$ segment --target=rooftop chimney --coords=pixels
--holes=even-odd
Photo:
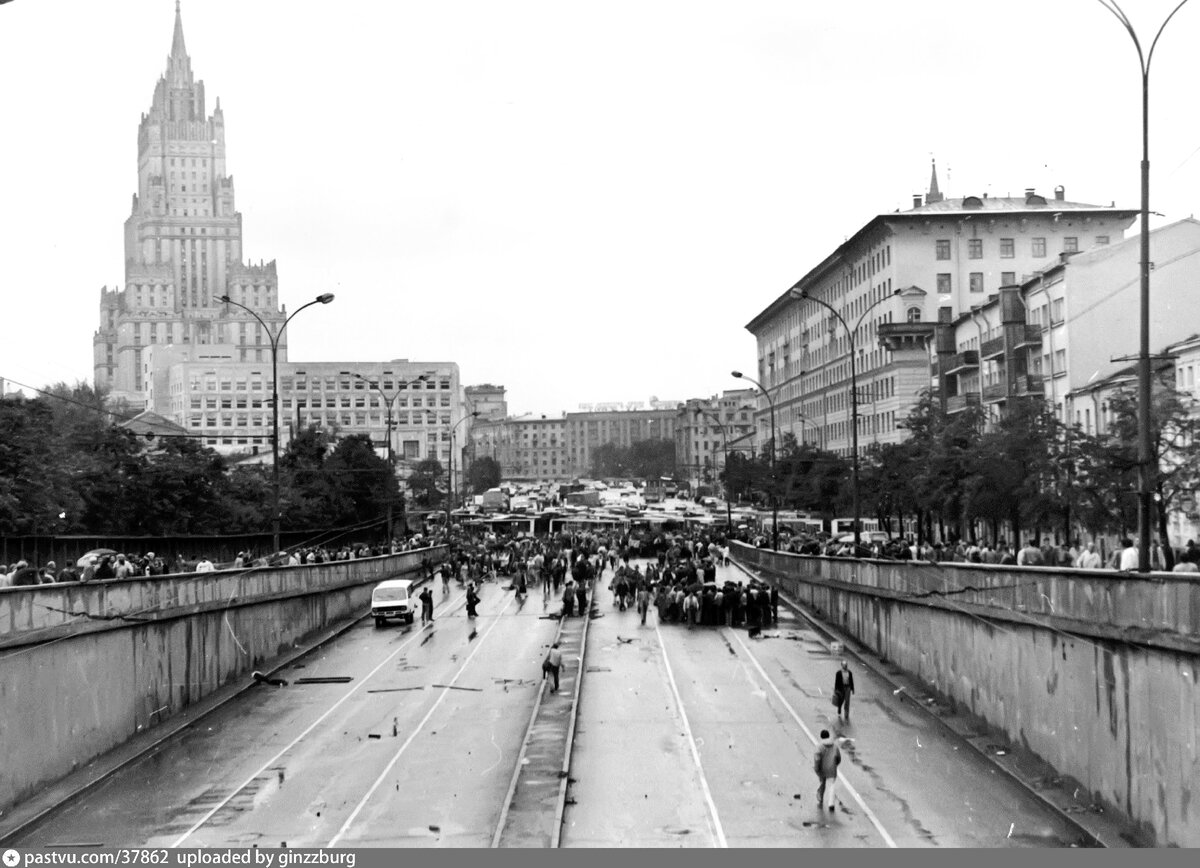
[[[1027,198],[1031,196],[1035,195],[1036,191],[1035,188],[1030,187],[1025,189],[1025,195]]]
[[[1056,200],[1061,201],[1065,200],[1065,188],[1061,185],[1057,185],[1054,190],[1054,196]]]
[[[921,207],[923,203],[921,194],[913,194],[913,208],[915,209]]]

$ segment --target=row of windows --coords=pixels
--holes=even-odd
[[[984,259],[984,238],[972,238],[967,240],[967,253],[969,259]],[[940,260],[952,260],[951,239],[936,239],[935,244],[935,259]],[[1030,255],[1035,258],[1043,258],[1047,256],[1047,239],[1043,237],[1030,238],[1031,244]],[[999,238],[999,258],[1015,258],[1015,238]],[[1063,252],[1079,252],[1079,239],[1075,236],[1064,236],[1063,241]],[[1106,235],[1096,235],[1093,242],[1098,246],[1108,245],[1111,239]]]
[[[939,295],[951,294],[953,290],[953,284],[952,273],[940,273],[936,275],[937,291]],[[984,272],[972,272],[968,274],[969,288],[970,293],[981,293],[985,292],[984,283]],[[1016,276],[1015,272],[1001,272],[1000,286],[1009,286],[1015,283]]]

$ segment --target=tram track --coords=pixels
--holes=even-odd
[[[423,626],[380,661],[296,737],[247,777],[245,781],[233,789],[224,797],[218,801],[196,822],[167,846],[174,848],[180,847],[197,832],[210,823],[245,792],[254,787],[264,773],[278,765],[280,760],[316,731],[321,724],[346,702],[361,691],[386,665],[424,637],[426,630]],[[443,616],[455,612],[465,604],[465,594],[449,600],[442,612]],[[358,623],[371,617],[369,613],[354,622]]]
[[[73,784],[69,778],[49,790],[62,790],[52,801],[38,806],[32,811],[0,829],[0,844],[8,844],[18,840],[29,831],[45,824],[62,811],[120,773],[130,769],[168,747],[211,716],[259,686],[255,681],[246,681],[235,688],[201,701],[194,717],[183,715],[164,726],[165,731],[149,741],[121,754],[121,747],[113,752],[119,757],[111,762],[99,761],[99,770],[78,784]],[[297,665],[372,617],[368,611],[324,632],[309,646],[278,659],[262,674],[269,678]],[[466,597],[459,597],[448,602],[453,608],[458,609]],[[420,578],[413,582],[415,587],[433,583],[431,579]]]

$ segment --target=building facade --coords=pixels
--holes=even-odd
[[[591,472],[593,450],[610,443],[620,447],[628,447],[636,442],[648,440],[674,440],[677,408],[665,409],[598,411],[567,413],[565,417],[567,454],[566,459],[569,477],[587,477]]]
[[[470,410],[465,409],[457,364],[450,362],[290,362],[288,356],[285,307],[280,305],[276,263],[244,264],[242,218],[235,208],[233,180],[226,173],[225,125],[219,104],[207,115],[204,82],[195,79],[185,45],[180,11],[177,5],[168,68],[156,86],[149,111],[141,117],[138,139],[138,187],[125,228],[125,287],[101,290],[100,327],[94,337],[96,387],[109,389],[110,397],[159,414],[222,454],[269,455],[274,434],[272,361],[278,363],[280,449],[284,448],[299,428],[311,425],[339,435],[368,434],[383,456],[390,446],[400,472],[426,457],[449,463],[452,436],[465,443]]]
[[[727,391],[707,399],[691,399],[678,406],[675,423],[676,463],[682,477],[687,479],[693,488],[701,484],[715,484],[724,470],[727,453],[736,449],[736,445],[754,431],[755,391],[750,389]]]
[[[141,119],[138,132],[138,187],[124,231],[125,286],[100,289],[100,325],[93,339],[95,385],[136,407],[144,406],[144,354],[148,347],[170,344],[192,346],[231,344],[235,361],[270,362],[270,338],[261,325],[245,312],[219,301],[225,295],[252,308],[276,332],[287,316],[280,303],[275,262],[244,263],[242,215],[236,210],[233,178],[226,173],[225,119],[218,100],[211,114],[207,113],[204,83],[194,77],[185,44],[180,11],[177,6],[168,68],[156,85],[149,110]],[[280,358],[287,360],[286,340],[279,345]]]
[[[1024,197],[993,198],[976,196],[948,199],[938,192],[935,174],[926,198],[915,197],[913,210],[877,216],[784,292],[746,326],[757,342],[757,379],[772,396],[778,431],[845,455],[853,442],[852,420],[857,416],[859,448],[900,441],[904,432],[897,427],[929,385],[928,351],[919,334],[929,334],[941,308],[948,308],[954,317],[988,301],[988,297],[1058,258],[1058,254],[1119,242],[1138,212],[1070,202],[1060,186],[1050,200],[1029,189]],[[759,396],[758,429],[759,446],[770,437],[768,401]],[[851,380],[857,380],[857,391],[851,396]]]
[[[431,457],[446,465],[450,459],[452,426],[458,425],[454,438],[466,443],[470,416],[461,398],[458,365],[451,362],[413,362],[401,359],[388,362],[285,362],[279,364],[280,448],[284,449],[298,430],[312,426],[339,436],[366,434],[384,456],[390,439],[393,458],[401,469]],[[270,452],[273,429],[271,364],[240,363],[236,345],[149,346],[145,353],[147,407],[197,436],[207,445],[224,454]]]
[[[508,416],[505,387],[489,384],[479,384],[466,387],[464,391],[467,412],[480,414],[476,420],[476,424],[486,420],[502,420]]]

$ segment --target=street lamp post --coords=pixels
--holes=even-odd
[[[806,289],[798,289],[794,285],[788,293],[793,298],[812,301],[830,311],[838,320],[846,331],[849,347],[851,384],[852,458],[853,535],[856,555],[860,541],[860,511],[858,428],[858,401],[856,359],[856,339],[857,331],[870,311],[885,301],[899,295],[902,290],[896,289],[892,294],[883,296],[867,307],[859,317],[852,328],[848,324],[840,312],[824,301],[810,295]]]
[[[1138,478],[1139,572],[1149,572],[1151,568],[1151,532],[1154,483],[1157,470],[1153,453],[1151,430],[1151,374],[1149,318],[1150,296],[1149,181],[1149,121],[1148,106],[1150,66],[1158,40],[1168,23],[1188,0],[1181,0],[1164,20],[1155,35],[1148,52],[1144,53],[1136,32],[1127,16],[1115,0],[1098,1],[1116,17],[1131,37],[1137,51],[1142,85],[1142,150],[1141,173],[1140,258],[1140,311],[1138,385]]]
[[[768,391],[757,381],[745,375],[739,371],[734,370],[730,373],[734,378],[744,379],[755,385],[766,399],[770,408],[771,440],[770,465],[771,469],[771,497],[773,520],[773,549],[777,551],[779,547],[778,506],[778,500],[776,472],[776,453],[777,449],[775,408],[773,400]]]
[[[707,416],[715,422],[722,436],[723,458],[723,462],[726,474],[728,473],[728,449],[727,434],[725,426],[718,417],[711,414],[702,408],[697,407],[694,412],[697,416],[702,415]],[[724,488],[724,497],[727,509],[727,532],[732,533],[733,528],[729,498],[728,485],[726,484]]]
[[[279,408],[278,385],[278,348],[279,342],[289,322],[304,309],[315,304],[327,304],[334,300],[333,293],[324,293],[300,307],[285,319],[277,332],[273,332],[266,322],[252,309],[224,295],[219,298],[223,302],[241,308],[251,314],[263,327],[270,338],[272,361],[272,431],[273,477],[273,555],[280,551],[280,479],[279,456]]]
[[[357,373],[351,373],[352,376],[377,392],[382,398],[387,408],[386,423],[387,451],[387,463],[389,471],[394,480],[395,475],[393,446],[392,442],[393,414],[394,402],[404,388],[428,379],[429,374],[421,374],[413,381],[398,381],[396,391],[390,396],[380,387],[379,383]],[[389,484],[388,493],[386,525],[389,549],[393,539],[393,505]]]
[[[481,415],[481,411],[473,411],[472,413],[465,415],[451,427],[450,438],[450,452],[448,466],[448,486],[447,493],[448,501],[446,513],[446,529],[448,534],[451,526],[451,510],[455,499],[454,494],[454,478],[453,474],[454,454],[454,434],[458,426],[469,418],[476,418]]]

